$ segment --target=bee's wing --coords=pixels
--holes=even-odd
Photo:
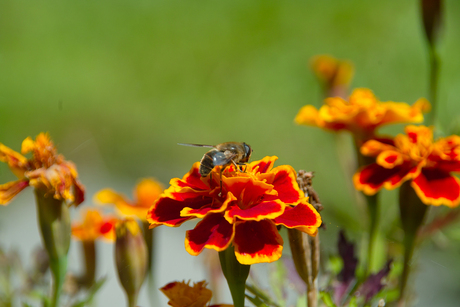
[[[230,163],[236,155],[237,154],[228,151],[224,152],[217,151],[213,156],[213,162],[214,166],[217,166],[226,165]]]
[[[197,147],[215,148],[216,147],[212,145],[196,144],[182,143],[178,143],[178,145],[186,146]]]

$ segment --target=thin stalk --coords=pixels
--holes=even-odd
[[[154,230],[149,228],[149,224],[146,220],[142,222],[143,227],[143,231],[144,237],[146,244],[148,253],[147,264],[147,272],[146,276],[148,279],[148,286],[151,290],[155,288],[155,278],[153,270],[154,262]],[[148,291],[150,304],[152,307],[157,306],[159,302],[156,301],[155,291]]]
[[[95,241],[93,240],[81,241],[83,253],[85,269],[85,273],[82,281],[86,288],[90,288],[95,283],[96,261],[97,261]]]
[[[440,61],[435,46],[429,43],[429,63],[430,67],[429,84],[429,100],[431,104],[431,112],[427,116],[426,121],[426,125],[432,125],[436,123],[437,107],[438,88],[439,80],[439,75]]]
[[[400,307],[405,306],[405,303],[407,294],[407,283],[409,278],[411,263],[416,245],[417,241],[417,235],[420,228],[424,221],[428,208],[419,198],[416,193],[410,185],[410,182],[406,182],[400,187],[399,200],[401,223],[404,233],[404,256],[403,271],[400,284],[400,294],[398,304]]]

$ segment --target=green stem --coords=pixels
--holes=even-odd
[[[436,119],[437,107],[438,87],[439,81],[439,72],[440,64],[439,57],[437,53],[436,48],[434,45],[429,44],[429,63],[430,67],[429,84],[429,100],[431,104],[431,113],[427,114],[425,124],[427,125],[431,125],[435,124]]]
[[[127,295],[127,307],[135,307],[137,306],[138,292],[137,290],[136,292],[131,294],[132,295]]]
[[[378,234],[380,215],[379,211],[378,198],[378,194],[374,194],[376,195],[368,196],[366,195],[367,204],[369,216],[369,238],[367,254],[367,261],[368,259],[367,265],[365,269],[365,276],[368,276],[371,272],[375,270],[377,265],[375,259],[375,248],[377,240]]]
[[[236,258],[234,251],[234,247],[232,246],[226,249],[226,250],[219,252],[219,256],[223,273],[227,281],[233,299],[234,307],[244,307],[245,295],[246,280],[249,274],[250,269],[250,265],[246,265],[240,264]]]
[[[428,208],[419,198],[414,190],[410,185],[410,182],[406,182],[400,187],[399,196],[399,201],[401,224],[404,231],[404,257],[403,272],[401,278],[400,287],[399,306],[404,306],[405,300],[406,300],[407,284],[410,273],[410,266],[417,241],[417,234],[425,218]]]
[[[149,224],[146,220],[142,222],[143,229],[143,233],[147,248],[148,253],[147,264],[147,271],[146,275],[148,279],[148,285],[150,289],[155,288],[155,281],[153,269],[154,263],[154,229],[149,229]],[[150,304],[152,306],[157,306],[158,304],[155,294],[155,291],[148,291]]]
[[[47,195],[45,190],[36,188],[35,193],[37,205],[37,215],[42,238],[50,260],[50,266],[53,278],[53,290],[51,307],[55,307],[59,306],[59,300],[67,268],[67,255],[70,245],[71,229],[69,209],[65,202],[56,199],[51,195]]]

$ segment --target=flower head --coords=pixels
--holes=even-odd
[[[103,217],[100,211],[95,209],[87,209],[82,215],[84,220],[80,223],[74,223],[72,226],[72,234],[76,239],[84,241],[94,241],[100,238],[102,238],[108,241],[113,242],[115,239],[115,225],[119,219],[111,216]]]
[[[133,201],[128,200],[127,197],[110,189],[105,189],[98,192],[94,197],[96,202],[103,204],[114,204],[122,216],[135,216],[141,220],[146,222],[146,215],[148,210],[158,198],[164,189],[161,183],[151,178],[147,178],[141,180],[136,186],[133,193],[135,197]]]
[[[212,296],[212,291],[206,288],[206,281],[197,282],[192,286],[190,286],[190,281],[186,282],[185,281],[179,282],[175,281],[170,283],[159,289],[169,298],[168,305],[175,307],[205,307],[207,303],[211,300]],[[229,307],[234,305],[213,305],[208,307],[219,307],[217,306],[225,307],[223,306]]]
[[[311,235],[316,235],[321,219],[318,213],[307,200],[296,181],[296,174],[292,167],[286,165],[272,168],[277,157],[265,157],[264,159],[247,164],[243,172],[235,169],[233,165],[225,168],[220,178],[220,168],[216,167],[207,177],[201,177],[199,171],[199,162],[195,163],[192,168],[182,179],[175,178],[170,181],[171,185],[154,204],[146,216],[152,227],[163,225],[175,227],[188,220],[198,218],[202,219],[193,230],[186,231],[185,249],[192,255],[198,255],[205,248],[223,251],[233,243],[237,260],[242,264],[249,264],[275,261],[280,258],[283,246],[283,240],[278,232],[277,226],[283,225],[289,228],[296,228]]]
[[[295,121],[298,124],[314,126],[328,130],[334,131],[347,130],[358,136],[362,140],[367,140],[372,138],[376,129],[380,126],[389,124],[400,123],[420,123],[424,120],[422,113],[428,111],[430,107],[428,100],[422,98],[418,100],[411,106],[405,103],[391,102],[379,102],[371,90],[362,88],[360,89],[355,89],[347,101],[339,97],[331,97],[326,99],[324,104],[318,111],[314,106],[308,105],[304,106],[296,116]]]
[[[333,95],[337,95],[341,96],[345,93],[353,77],[354,72],[354,68],[352,63],[348,61],[344,60],[340,60],[328,55],[319,55],[313,57],[310,62],[311,68],[317,77],[323,84],[325,89],[329,94]]]
[[[383,187],[390,190],[398,187],[404,182],[410,180],[413,188],[422,202],[428,205],[444,205],[455,208],[460,202],[460,180],[450,173],[460,171],[460,137],[452,136],[433,141],[432,128],[424,126],[407,126],[405,135],[401,134],[386,142],[374,140],[367,141],[361,148],[361,154],[376,157],[376,162],[360,169],[353,178],[356,189],[360,190],[369,195],[373,195]]]
[[[53,143],[47,133],[41,133],[37,136],[35,141],[29,137],[24,140],[22,144],[21,154],[7,147],[0,143],[0,161],[7,163],[11,170],[18,178],[19,180],[0,185],[0,204],[5,205],[9,203],[16,195],[29,185],[35,188],[44,190],[47,194],[51,194],[55,199],[64,200],[75,205],[79,205],[84,199],[84,188],[77,178],[78,176],[76,168],[72,162],[64,160],[63,156],[57,153]],[[22,155],[32,152],[32,158],[28,159]]]

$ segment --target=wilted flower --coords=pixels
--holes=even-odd
[[[233,244],[237,260],[242,264],[249,264],[275,261],[280,258],[283,246],[283,240],[277,230],[277,225],[283,225],[289,228],[295,228],[315,236],[318,228],[321,224],[320,214],[314,209],[297,185],[295,169],[286,165],[272,168],[277,157],[265,157],[264,159],[247,164],[243,172],[236,170],[233,165],[226,167],[221,176],[219,167],[215,168],[208,177],[201,177],[199,171],[199,163],[195,163],[192,168],[182,179],[177,178],[171,179],[170,186],[148,212],[147,219],[153,227],[164,225],[175,227],[180,225],[184,222],[196,218],[203,218],[193,230],[187,231],[185,243],[186,249],[191,255],[198,255],[205,248],[223,251]]]
[[[72,223],[72,234],[76,239],[84,241],[92,241],[96,240],[100,238],[113,242],[115,239],[115,225],[118,220],[117,218],[111,216],[103,217],[99,210],[93,209],[87,209],[82,215],[84,220],[80,223]]]
[[[376,129],[383,125],[398,123],[420,123],[424,120],[422,113],[428,111],[430,106],[427,100],[422,98],[417,100],[412,107],[405,103],[395,102],[380,102],[369,89],[359,88],[361,89],[355,89],[347,101],[339,97],[332,97],[325,99],[325,103],[318,111],[313,105],[307,105],[301,108],[295,119],[296,124],[315,126],[327,130],[336,131],[347,130],[351,132],[361,140],[367,140],[373,137]]]
[[[206,281],[197,282],[192,286],[190,286],[190,281],[186,282],[185,281],[179,282],[175,281],[168,284],[159,289],[169,298],[168,305],[175,307],[205,307],[212,297],[212,291],[206,288]],[[228,305],[218,304],[216,305],[211,305],[208,307],[230,307],[234,305]]]
[[[16,195],[29,185],[44,191],[58,200],[64,200],[75,205],[79,205],[84,199],[84,188],[77,178],[78,174],[75,166],[72,162],[64,160],[63,156],[57,153],[53,143],[47,133],[40,133],[34,141],[29,137],[24,140],[22,144],[21,154],[7,147],[0,143],[0,161],[7,163],[11,170],[18,178],[19,180],[0,185],[0,204],[5,205]],[[32,152],[32,158],[28,159],[22,155]]]
[[[399,187],[404,181],[410,181],[413,188],[422,202],[428,205],[456,207],[460,201],[460,180],[450,173],[460,171],[460,137],[454,135],[446,138],[442,138],[434,142],[432,128],[424,126],[406,126],[406,135],[400,134],[393,139],[386,142],[370,140],[361,147],[361,154],[376,157],[376,163],[363,167],[354,176],[354,182],[356,189],[363,191],[366,195],[373,195],[383,187],[390,190]]]
[[[150,178],[146,178],[141,180],[136,186],[133,192],[134,197],[133,201],[128,200],[127,197],[110,189],[103,189],[96,194],[94,198],[96,202],[104,204],[114,204],[122,216],[135,216],[141,220],[146,222],[146,215],[148,210],[158,198],[164,189],[163,185],[154,179]]]

